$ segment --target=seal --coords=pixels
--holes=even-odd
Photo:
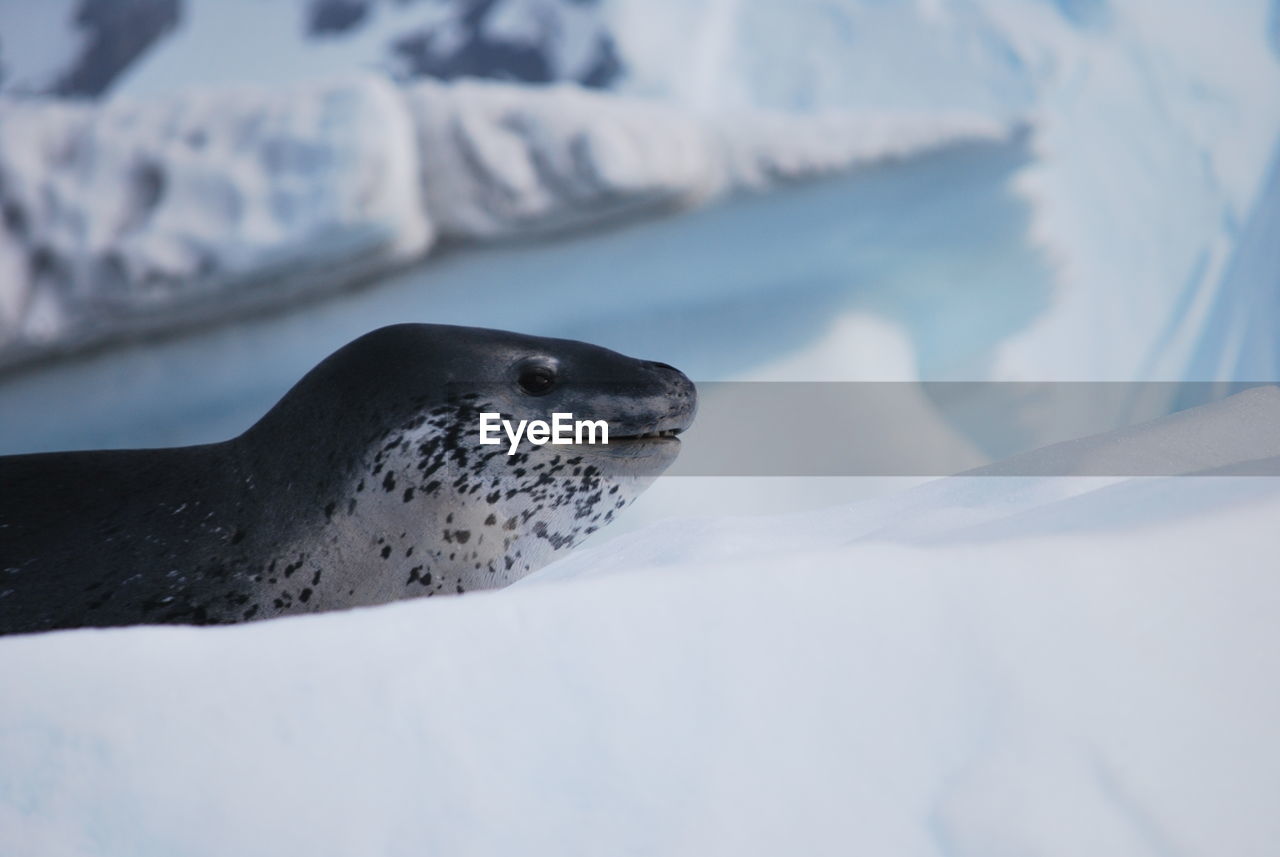
[[[177,448],[32,454],[0,457],[0,633],[158,623],[223,624],[503,586],[536,569],[607,523],[673,462],[696,409],[696,389],[684,374],[664,363],[634,359],[591,344],[484,329],[404,323],[376,330],[338,350],[303,377],[268,413],[242,435],[222,443]],[[608,444],[521,444],[517,450],[480,443],[480,413],[499,413],[505,420],[551,420],[556,412],[609,421]]]

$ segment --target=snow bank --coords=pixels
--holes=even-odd
[[[154,100],[116,100],[103,107],[0,99],[0,204],[6,214],[0,232],[0,364],[190,319],[206,319],[359,281],[423,256],[437,234],[467,240],[547,232],[704,202],[718,195],[909,155],[959,141],[1003,138],[1007,125],[960,114],[929,116],[890,113],[789,119],[759,114],[714,121],[668,106],[566,87],[539,89],[497,83],[415,84],[402,92],[380,79],[369,77],[289,91],[254,89],[216,91]]]
[[[5,224],[0,231],[0,362],[174,321],[175,316],[213,317],[243,305],[278,302],[296,291],[329,288],[420,254],[431,241],[431,229],[416,192],[416,161],[407,117],[393,87],[370,77],[291,93],[256,90],[210,92],[145,102],[116,102],[107,108],[31,100],[0,100],[0,200]]]
[[[1005,139],[1011,132],[1008,124],[965,113],[917,114],[888,111],[803,117],[754,112],[731,117],[704,117],[668,104],[604,94],[569,86],[533,89],[481,81],[464,81],[451,85],[423,81],[406,88],[406,98],[416,124],[425,202],[441,232],[469,240],[598,224],[610,218],[696,205],[733,190],[759,190],[781,181],[792,181],[922,152],[963,141]]]
[[[210,854],[824,854],[1269,855],[1280,832],[1271,797],[1280,786],[1280,692],[1269,678],[1280,666],[1274,522],[1280,510],[1280,479],[1205,476],[1113,481],[986,478],[945,479],[894,502],[781,518],[684,522],[617,540],[584,564],[575,556],[506,591],[220,629],[158,628],[69,632],[0,640],[0,851],[87,855]],[[1274,442],[1238,423],[1280,415],[1280,392],[1270,389],[1152,426],[1152,436],[1210,452],[1185,464],[1271,453]],[[951,525],[893,532],[893,525],[931,517]],[[1025,516],[1041,510],[1060,525],[1047,530]],[[624,573],[601,576],[608,553]]]

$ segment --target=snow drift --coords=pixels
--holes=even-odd
[[[364,854],[827,854],[1268,855],[1280,833],[1271,798],[1280,784],[1280,751],[1273,739],[1280,701],[1272,676],[1280,666],[1274,520],[1280,509],[1280,479],[1213,475],[1156,479],[953,477],[890,500],[802,516],[677,522],[608,545],[614,564],[583,553],[504,591],[221,629],[155,628],[68,632],[0,639],[0,851],[67,855]],[[1190,470],[1274,455],[1280,391],[1266,389],[1148,426],[1147,447],[1165,446]],[[1106,435],[1086,444],[1097,455],[1113,447]]]

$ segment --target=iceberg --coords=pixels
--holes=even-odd
[[[405,96],[416,125],[424,202],[442,235],[472,240],[603,225],[616,218],[686,209],[735,191],[750,191],[924,153],[961,142],[1007,140],[1017,126],[958,111],[930,114],[890,111],[799,116],[756,111],[729,117],[707,117],[664,102],[597,93],[570,86],[536,89],[479,81],[463,81],[450,85],[424,81],[405,88]]]
[[[669,105],[587,91],[570,85],[540,89],[488,82],[418,83],[401,89],[376,75],[298,89],[223,89],[151,99],[117,99],[100,106],[0,98],[0,198],[5,214],[0,236],[0,366],[138,333],[216,319],[368,281],[422,259],[437,238],[472,240],[547,234],[694,206],[714,198],[899,158],[966,141],[1005,139],[1011,126],[961,113],[930,115],[895,113],[790,117],[758,113],[715,121]]]
[[[333,288],[423,253],[433,233],[416,195],[416,161],[408,118],[392,85],[371,77],[313,88],[302,96],[265,90],[218,91],[150,101],[118,101],[107,107],[26,99],[0,99],[0,200],[5,224],[0,231],[0,364],[96,342],[110,336],[167,326],[181,320],[216,318],[243,306],[278,303],[298,292]]]
[[[419,152],[425,207],[446,234],[488,237],[533,234],[667,212],[822,161],[833,168],[864,162],[879,123],[894,137],[882,153],[910,154],[900,122],[880,119],[905,115],[935,138],[949,127],[1025,128],[1031,157],[1015,181],[1033,211],[1027,240],[1053,261],[1056,288],[1052,307],[1014,333],[1005,330],[982,365],[950,365],[926,376],[1024,380],[1273,380],[1280,372],[1266,332],[1276,328],[1275,305],[1260,298],[1280,274],[1265,237],[1274,213],[1280,114],[1274,8],[1263,0],[1242,1],[1227,12],[1193,3],[976,0],[961,4],[812,0],[781,4],[756,0],[618,0],[606,4],[528,0],[454,4],[328,3],[270,4],[196,1],[185,5],[180,25],[123,71],[105,106],[142,97],[173,97],[210,85],[313,86],[318,79],[374,68],[403,83]],[[36,301],[21,281],[0,295],[5,330]],[[0,263],[10,277],[30,264],[0,246]],[[62,36],[32,34],[50,56],[65,54]],[[594,58],[616,52],[614,70],[596,76]],[[558,81],[588,83],[598,90],[528,86]],[[218,61],[234,31],[238,63]],[[465,79],[469,73],[510,79],[486,85]],[[1076,347],[1082,329],[1096,341],[1087,350]],[[452,81],[448,86],[415,77],[425,72]]]

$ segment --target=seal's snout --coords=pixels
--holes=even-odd
[[[657,361],[625,358],[625,362],[615,364],[614,379],[602,387],[603,401],[614,415],[610,420],[610,441],[673,439],[691,426],[697,407],[697,392],[694,384],[684,373],[669,364]]]
[[[649,365],[657,370],[666,388],[666,398],[669,404],[669,410],[663,422],[665,428],[673,435],[681,433],[691,425],[697,409],[697,393],[695,385],[683,372],[668,364],[657,361],[647,361]]]

